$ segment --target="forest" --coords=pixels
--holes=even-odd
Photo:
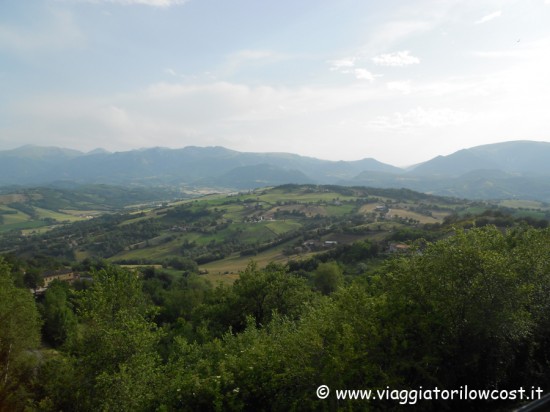
[[[6,254],[0,266],[0,410],[73,411],[278,410],[396,410],[403,406],[396,400],[338,400],[334,395],[322,400],[315,393],[320,385],[341,389],[409,389],[428,388],[457,389],[464,385],[477,389],[548,388],[550,349],[550,230],[521,223],[505,229],[488,224],[481,227],[457,228],[441,239],[412,241],[408,253],[393,255],[368,270],[377,250],[366,243],[325,253],[322,258],[261,267],[252,260],[233,284],[212,284],[191,264],[177,277],[154,266],[128,270],[99,259],[88,266],[89,277],[70,285],[55,280],[43,295],[35,299],[25,285],[26,259]],[[424,400],[407,407],[412,410],[509,410],[520,405],[521,401]],[[352,262],[365,270],[352,274],[343,270]]]
[[[550,0],[513,1],[235,0],[0,0],[0,412],[281,412],[321,411],[532,412],[550,408]]]

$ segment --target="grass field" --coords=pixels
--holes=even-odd
[[[35,210],[39,218],[42,219],[48,218],[53,219],[59,222],[73,222],[87,219],[81,215],[83,213],[78,214],[74,214],[64,213],[54,211],[35,207]]]
[[[109,258],[108,261],[129,260],[149,259],[152,260],[161,260],[170,256],[179,255],[179,250],[180,250],[182,241],[178,239],[171,240],[173,241],[149,247],[125,251],[119,253]]]
[[[409,219],[413,219],[418,221],[423,224],[430,223],[435,223],[443,221],[436,218],[424,215],[416,212],[400,209],[391,209],[387,214],[392,217],[396,216],[400,218]]]
[[[4,204],[8,204],[18,202],[25,202],[28,198],[26,195],[22,194],[7,194],[3,195],[0,195],[0,205]]]
[[[2,214],[3,218],[4,225],[9,225],[21,223],[30,220],[30,216],[18,210],[2,205],[0,205],[0,211],[9,212],[6,214]]]
[[[52,219],[59,223],[70,223],[87,219],[85,213],[91,211],[79,211],[75,210],[70,213],[60,212],[50,210],[37,207],[33,207],[37,217],[33,218],[27,214],[4,205],[0,205],[0,211],[10,212],[7,214],[2,214],[4,223],[0,225],[0,232],[6,232],[12,230],[21,230],[24,235],[44,233],[56,226],[49,222],[44,221],[44,219]]]
[[[298,230],[302,226],[299,222],[292,220],[276,220],[274,221],[268,221],[265,225],[274,233],[278,235],[289,232],[294,230]]]
[[[353,200],[357,199],[357,196],[351,195],[343,195],[328,189],[321,189],[317,190],[307,186],[303,186],[301,187],[292,187],[294,188],[284,187],[273,188],[268,190],[262,189],[258,190],[250,195],[258,197],[264,201],[272,203],[289,201],[296,202],[329,202],[338,199],[341,201],[348,200]]]
[[[284,245],[279,245],[279,246],[253,256],[241,256],[238,254],[234,254],[227,258],[205,264],[200,266],[200,270],[206,270],[211,275],[237,274],[245,269],[251,261],[255,261],[260,267],[264,267],[271,262],[280,263],[286,263],[290,259],[282,253]]]
[[[30,228],[21,230],[21,233],[25,236],[33,235],[37,235],[45,233],[51,230],[57,226],[58,225],[49,225],[47,226],[42,226],[34,228]]]
[[[500,206],[511,208],[516,208],[537,209],[548,209],[548,206],[545,206],[542,202],[530,200],[504,200],[499,203]]]

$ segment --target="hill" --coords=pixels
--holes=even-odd
[[[546,142],[526,141],[512,141],[479,146],[461,150],[447,156],[439,156],[429,161],[417,165],[410,173],[414,175],[423,175],[456,177],[476,170],[489,169],[495,169],[507,173],[517,175],[541,175],[546,176],[550,175],[550,143]]]
[[[156,207],[144,206],[139,209],[107,213],[92,219],[78,219],[74,223],[57,226],[44,233],[11,233],[0,241],[0,251],[14,251],[19,254],[31,256],[39,254],[73,260],[100,258],[123,264],[163,264],[172,266],[182,259],[190,259],[212,273],[236,272],[244,268],[252,257],[263,263],[271,261],[286,261],[307,256],[361,240],[380,242],[402,234],[400,240],[409,239],[416,228],[425,224],[441,224],[447,216],[456,213],[465,213],[476,204],[470,202],[428,195],[403,189],[377,189],[373,188],[305,185],[286,185],[229,195],[210,195],[195,199],[167,202]]]
[[[529,141],[511,141],[460,150],[447,156],[438,156],[426,162],[419,164],[403,173],[397,175],[369,172],[362,172],[346,183],[350,184],[389,187],[403,187],[423,192],[446,196],[453,196],[474,199],[530,199],[550,202],[550,143]]]
[[[308,181],[323,183],[334,183],[343,178],[350,178],[365,170],[399,173],[401,169],[371,159],[349,162],[324,160],[284,153],[249,153],[239,152],[219,147],[188,147],[181,149],[154,148],[112,153],[101,151],[94,151],[87,154],[63,149],[43,148],[27,146],[16,150],[0,152],[0,185],[29,184],[43,184],[58,181],[70,181],[78,183],[99,183],[110,184],[173,185],[202,186],[205,181],[216,182],[229,189],[242,188],[238,168],[247,167],[261,167],[264,174],[262,181],[265,186],[294,182],[286,180],[283,171],[292,171],[292,175],[303,174],[298,180],[302,183]],[[279,170],[277,174],[274,169],[266,175],[266,165]],[[237,181],[232,181],[231,177],[236,177]]]
[[[37,231],[41,232],[77,221],[88,220],[106,213],[112,213],[134,206],[144,207],[150,204],[158,204],[163,201],[190,197],[180,192],[172,189],[162,188],[148,188],[138,187],[128,188],[104,185],[84,185],[64,184],[63,187],[56,186],[27,188],[19,188],[13,187],[0,189],[0,232],[20,231],[24,235]]]
[[[287,153],[254,153],[240,152],[220,147],[187,147],[180,149],[154,148],[111,153],[99,149],[86,153],[65,149],[28,146],[13,150],[0,152],[0,185],[43,185],[52,183],[101,184],[152,187],[177,187],[193,193],[222,192],[273,186],[289,183],[333,184],[354,186],[363,185],[371,187],[404,188],[432,194],[477,199],[524,199],[550,202],[550,142],[513,141],[463,149],[446,156],[439,156],[405,170],[368,158],[356,161],[329,161]]]

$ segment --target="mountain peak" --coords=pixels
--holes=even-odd
[[[28,144],[14,149],[0,152],[0,155],[4,155],[28,158],[31,159],[42,159],[56,157],[60,157],[71,158],[83,155],[83,152],[71,149],[62,148],[51,146],[41,146]]]

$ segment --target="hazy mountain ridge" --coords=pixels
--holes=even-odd
[[[62,180],[69,180],[81,183],[115,183],[119,184],[136,183],[194,184],[206,178],[226,180],[223,176],[235,169],[247,166],[269,165],[285,170],[293,170],[307,176],[299,181],[321,181],[334,184],[338,179],[352,178],[363,170],[381,171],[399,173],[401,169],[370,159],[349,162],[324,160],[285,153],[243,153],[220,147],[199,147],[191,146],[181,149],[154,148],[111,153],[105,152],[92,152],[87,154],[74,151],[66,152],[62,149],[37,147],[33,152],[28,146],[26,150],[18,149],[0,152],[0,184],[39,184]],[[35,151],[44,151],[49,148],[47,157],[31,155]],[[267,184],[275,183],[268,180]]]
[[[447,156],[438,156],[413,168],[410,173],[414,175],[428,175],[451,176],[456,177],[477,170],[493,169],[516,175],[534,175],[545,176],[550,175],[550,143],[546,142],[524,141],[512,141],[479,146],[460,150]]]
[[[523,198],[550,201],[550,142],[512,141],[463,149],[446,156],[439,156],[404,170],[370,158],[354,161],[329,161],[288,153],[262,153],[240,152],[220,147],[203,147],[191,146],[180,149],[171,149],[159,147],[112,153],[102,150],[95,150],[87,153],[53,147],[24,146],[20,148],[0,152],[0,185],[33,185],[64,181],[85,184],[93,183],[152,185],[170,185],[227,189],[244,189],[292,183],[340,184],[395,188],[407,188],[423,192],[469,198]]]

